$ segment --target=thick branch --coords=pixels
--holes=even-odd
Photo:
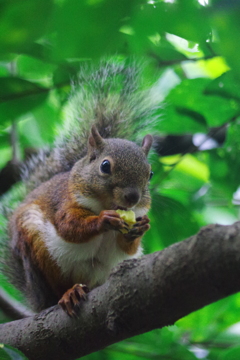
[[[88,300],[82,304],[79,319],[71,319],[57,306],[50,308],[35,316],[1,325],[0,330],[0,341],[18,348],[26,354],[29,359],[40,360],[56,359],[61,360],[75,359],[79,357],[101,349],[113,343],[150,330],[171,324],[191,312],[240,290],[240,221],[230,226],[211,225],[204,228],[196,235],[159,252],[141,257],[143,258],[126,261],[116,267],[106,283],[89,293]]]

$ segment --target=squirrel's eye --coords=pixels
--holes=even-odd
[[[150,181],[154,173],[153,172],[153,171],[150,172],[149,181]]]
[[[109,160],[104,160],[101,165],[100,168],[101,171],[106,174],[110,174],[111,172],[111,166]]]

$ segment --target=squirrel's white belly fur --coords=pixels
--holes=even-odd
[[[103,234],[97,236],[89,242],[79,244],[67,242],[60,237],[51,223],[46,223],[45,225],[48,230],[49,235],[51,230],[51,236],[46,237],[45,243],[52,257],[56,261],[62,272],[66,276],[70,275],[72,278],[74,283],[78,283],[83,277],[87,286],[91,288],[101,284],[106,280],[109,275],[112,268],[120,262],[126,259],[138,257],[142,254],[142,248],[139,246],[137,253],[131,256],[122,251],[119,247],[116,240],[116,231],[109,231]],[[79,279],[79,273],[81,277]]]
[[[112,268],[120,262],[126,259],[139,257],[142,253],[142,248],[139,246],[137,253],[133,255],[129,255],[122,251],[118,245],[116,240],[117,232],[112,230],[97,236],[88,242],[79,244],[67,242],[59,236],[53,224],[45,220],[42,211],[38,206],[34,205],[31,209],[28,209],[24,226],[28,227],[29,225],[42,233],[45,244],[52,258],[56,261],[65,277],[71,276],[73,283],[79,283],[84,279],[86,284],[90,289],[105,282],[110,273]]]

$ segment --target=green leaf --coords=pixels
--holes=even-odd
[[[174,121],[174,125],[176,122],[176,118],[171,119],[175,112],[175,118],[177,112],[181,115],[189,115],[195,123],[204,124],[204,120],[209,127],[221,126],[235,116],[240,112],[240,104],[233,99],[227,99],[217,96],[205,95],[205,90],[210,86],[211,80],[204,78],[198,78],[194,79],[188,79],[184,80],[172,90],[166,98],[166,102],[171,105],[170,110],[171,111],[168,117],[168,122]],[[181,122],[181,116],[179,118],[183,127],[186,116]],[[189,129],[191,133],[197,129],[193,128],[193,130]],[[175,110],[171,109],[174,105]]]
[[[135,11],[128,26],[126,24],[119,30],[126,34],[128,38],[129,50],[134,53],[141,53],[145,54],[148,53],[157,58],[158,63],[162,64],[166,61],[166,65],[171,65],[171,62],[182,61],[186,59],[185,55],[177,51],[175,47],[166,39],[165,29],[160,27],[163,23],[161,17],[165,10],[161,7],[169,7],[169,4],[160,4],[147,4],[142,6]],[[159,5],[161,9],[157,9]]]
[[[202,161],[200,161],[194,156],[190,154],[186,154],[186,155],[179,157],[178,155],[176,156],[171,156],[163,157],[159,160],[164,164],[168,165],[176,164],[174,168],[174,170],[178,172],[182,172],[203,182],[208,182],[209,178],[209,169],[207,165]]]
[[[4,345],[2,344],[0,344],[0,356],[1,360],[11,360],[11,359],[7,354],[4,348]]]
[[[41,36],[44,32],[48,24],[49,19],[51,15],[53,2],[52,0],[31,0],[17,1],[9,0],[7,1],[1,1],[0,24],[0,52],[3,53],[7,51],[12,52],[18,52],[25,48],[32,42]]]
[[[0,77],[4,76],[8,76],[9,74],[9,70],[6,63],[6,66],[5,64],[1,64],[0,67]]]
[[[4,148],[10,144],[9,133],[5,131],[2,131],[1,126],[0,128],[0,149]]]
[[[120,360],[125,359],[134,360],[141,359],[145,360],[146,359],[174,359],[195,360],[196,358],[193,353],[188,350],[186,346],[180,344],[179,337],[176,331],[174,332],[166,328],[163,328],[146,333],[115,344],[107,348],[104,352],[104,358],[108,358],[109,354],[109,359]],[[88,357],[84,358],[87,360]]]
[[[210,345],[216,341],[216,343],[226,343],[226,334],[223,337],[221,332],[225,332],[227,328],[238,321],[240,314],[240,295],[239,293],[209,305],[200,310],[196,311],[181,319],[177,321],[176,325],[180,327],[184,333],[190,331],[189,336],[190,334],[189,341],[194,342],[201,344],[201,342],[210,342]],[[234,345],[236,342],[236,337],[233,343]],[[230,341],[227,342],[230,346]]]
[[[161,39],[159,46],[156,46],[154,50],[158,60],[159,64],[159,65],[163,65],[170,66],[182,61],[187,60],[187,57],[175,49],[170,43],[166,44],[167,42],[164,41],[166,45],[164,45],[162,40]]]
[[[59,123],[60,113],[59,109],[55,107],[51,101],[47,101],[42,104],[36,108],[32,110],[31,114],[22,121],[20,122],[18,127],[20,142],[23,147],[43,147],[47,144],[53,143],[56,133],[56,125]]]
[[[158,131],[162,133],[173,134],[182,134],[191,133],[193,134],[197,132],[206,132],[207,130],[206,124],[203,123],[205,118],[196,112],[176,106],[169,101],[165,106],[163,111],[161,108],[158,112],[160,115],[160,120],[157,127]],[[201,118],[202,121],[196,121],[196,117]],[[166,101],[167,103],[167,98]]]
[[[76,76],[79,72],[80,71],[80,67],[82,63],[82,62],[77,60],[75,61],[70,61],[72,62],[65,61],[59,64],[59,65],[56,69],[53,74],[53,83],[57,86],[60,84],[66,84],[66,86],[70,85],[71,80],[76,78]]]
[[[176,106],[175,108],[177,113],[180,115],[187,116],[190,118],[191,118],[196,122],[202,125],[205,125],[206,127],[206,120],[204,116],[197,112],[193,110],[191,110],[182,106]]]
[[[165,196],[159,194],[155,192],[152,197],[152,202],[151,209],[149,213],[151,221],[151,228],[144,237],[144,244],[146,244],[147,250],[155,251],[191,236],[199,230],[199,226],[193,215],[190,210],[189,206],[184,205],[175,199]],[[189,224],[186,226],[182,226],[182,224]]]
[[[222,157],[225,162],[227,166],[228,172],[227,170],[227,175],[225,178],[225,182],[227,185],[231,190],[232,191],[236,191],[239,185],[240,162],[240,156],[239,158],[240,148],[240,144],[239,140],[240,136],[240,127],[238,122],[235,122],[230,124],[228,129],[226,143],[225,141],[224,148],[224,152],[222,153]]]
[[[233,193],[236,189],[239,183],[239,168],[240,164],[236,154],[234,154],[234,150],[235,146],[233,146],[232,151],[229,152],[230,148],[228,146],[228,150],[222,149],[216,149],[212,150],[209,154],[208,165],[210,172],[210,181],[211,187],[207,195],[206,202],[210,202],[214,204],[231,204]],[[229,130],[231,133],[231,124]],[[228,210],[226,207],[226,211]]]
[[[7,121],[12,120],[29,111],[40,104],[45,100],[48,95],[48,89],[39,86],[34,83],[18,78],[14,77],[4,77],[0,79],[0,125]]]
[[[19,55],[16,60],[16,69],[18,76],[29,80],[33,79],[37,80],[44,82],[48,84],[51,83],[52,72],[55,68],[56,67],[50,64],[49,64],[45,61],[29,56],[25,55]]]
[[[209,18],[212,26],[216,32],[218,40],[216,46],[221,53],[226,59],[228,63],[240,80],[240,70],[239,66],[240,58],[239,38],[240,30],[240,24],[239,20],[240,16],[240,5],[238,1],[233,1],[223,0],[221,1],[214,1],[213,7],[211,10]]]
[[[240,346],[235,346],[237,347],[234,347],[230,349],[223,351],[219,357],[219,360],[236,360],[240,358]]]
[[[20,351],[14,348],[7,345],[1,344],[0,345],[0,359],[3,360],[28,360]]]
[[[4,144],[4,138],[3,140],[3,144],[1,143],[2,139],[1,135],[0,137],[0,141],[1,145],[0,150],[1,154],[0,161],[0,168],[1,170],[12,157],[12,148],[6,144]],[[9,139],[8,140],[9,142]],[[7,141],[6,142],[7,144]]]
[[[51,63],[51,53],[50,48],[46,45],[38,43],[31,43],[22,49],[22,54],[24,54],[28,56],[33,57],[40,60],[44,61],[48,63]]]
[[[123,18],[130,16],[135,1],[131,1],[125,0],[121,1],[113,0],[91,1],[67,0],[56,12],[53,26],[56,33],[56,46],[53,50],[53,56],[55,59],[74,58],[82,58],[97,57],[103,54],[115,53],[123,43],[124,35],[119,30],[122,25]]]
[[[144,40],[157,33],[161,35],[167,32],[197,43],[203,43],[210,38],[211,31],[206,14],[206,10],[195,1],[191,0],[183,0],[180,2],[171,3],[167,2],[155,2],[154,4],[148,3],[139,7],[139,11],[135,13],[132,24],[134,32],[138,35],[138,38],[142,37]]]
[[[233,71],[228,71],[222,75],[214,80],[206,86],[204,93],[207,95],[215,95],[232,100],[237,100],[238,103],[240,100],[240,82],[238,78],[237,79]],[[234,106],[235,102],[233,102]]]

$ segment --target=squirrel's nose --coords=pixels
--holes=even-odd
[[[128,206],[129,207],[130,207],[138,203],[140,196],[139,192],[135,189],[130,189],[126,191],[124,197],[125,201]]]

